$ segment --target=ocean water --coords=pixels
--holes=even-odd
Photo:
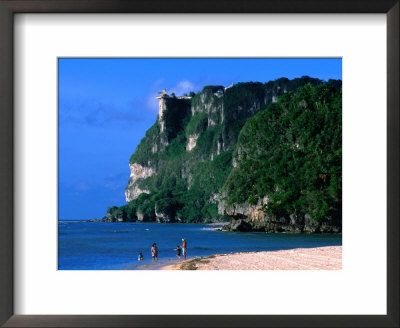
[[[58,225],[58,270],[130,270],[157,269],[164,265],[174,264],[178,262],[174,249],[177,245],[181,245],[181,239],[186,238],[188,245],[188,258],[207,256],[214,254],[227,254],[237,252],[276,250],[299,248],[308,248],[322,246],[336,246],[342,244],[342,234],[300,234],[251,232],[247,233],[218,231],[213,229],[212,225],[198,224],[168,224],[146,223],[117,223],[83,222],[60,221]],[[157,243],[159,250],[159,262],[152,262],[150,250],[153,243]],[[138,252],[143,252],[144,261],[137,261]]]

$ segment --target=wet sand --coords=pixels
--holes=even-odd
[[[307,248],[300,248],[288,250],[269,251],[213,255],[208,257],[191,259],[177,264],[163,267],[162,270],[342,270],[342,246],[327,246],[329,247]]]

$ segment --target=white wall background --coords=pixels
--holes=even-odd
[[[15,212],[15,314],[386,314],[386,19],[383,15],[148,15],[19,14],[15,18]],[[343,271],[239,271],[217,272],[127,271],[57,271],[57,60],[59,56],[180,57],[184,56],[231,57],[343,57]],[[169,36],[185,40],[203,40],[207,34],[207,46],[199,47],[198,42],[178,43],[171,49]]]

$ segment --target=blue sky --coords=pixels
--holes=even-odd
[[[124,190],[129,178],[129,158],[149,127],[155,122],[158,112],[158,102],[155,98],[158,91],[165,89],[178,95],[192,91],[198,92],[206,85],[228,85],[232,83],[253,81],[264,82],[282,77],[286,77],[290,79],[306,75],[324,80],[342,78],[342,59],[204,59],[108,58],[60,58],[58,63],[59,97],[59,149],[59,220],[100,218],[104,216],[108,207],[114,205],[120,206],[125,204]]]

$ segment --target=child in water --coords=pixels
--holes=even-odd
[[[138,255],[138,261],[143,261],[144,260],[142,252],[141,251]]]
[[[177,251],[177,255],[178,259],[182,258],[180,257],[181,253],[181,249],[179,245],[173,250],[176,251]]]

